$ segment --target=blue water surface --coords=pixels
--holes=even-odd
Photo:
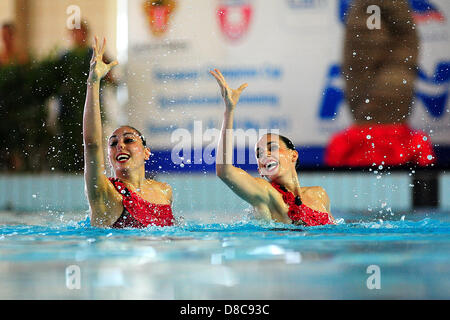
[[[445,213],[398,217],[398,220],[366,219],[340,220],[336,226],[303,227],[245,219],[230,223],[203,223],[188,221],[172,227],[151,227],[144,229],[103,229],[90,226],[89,218],[63,223],[54,222],[43,225],[30,225],[20,224],[0,226],[0,281],[3,285],[0,290],[0,298],[11,299],[234,299],[450,299],[450,223]],[[72,265],[79,266],[82,276],[80,289],[72,289],[67,284],[66,268]],[[373,266],[380,271],[376,275]]]

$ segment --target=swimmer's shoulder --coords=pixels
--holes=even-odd
[[[327,212],[329,212],[330,206],[330,200],[328,195],[326,191],[323,187],[319,186],[314,186],[310,187],[301,187],[302,196],[302,200],[305,204],[305,205],[309,206],[313,209],[321,211],[324,211],[325,208]]]
[[[327,196],[326,190],[323,187],[319,186],[311,186],[309,187],[301,187],[301,192],[306,195],[311,196],[320,196],[324,197]]]
[[[150,182],[157,188],[171,201],[172,201],[172,197],[173,191],[171,186],[167,183],[149,179],[148,181]]]
[[[159,187],[163,190],[171,191],[172,189],[172,187],[167,183],[158,181],[154,181],[158,183]]]

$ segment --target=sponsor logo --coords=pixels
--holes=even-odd
[[[320,106],[319,111],[319,115],[320,119],[327,120],[331,120],[335,118],[337,114],[338,110],[340,106],[344,100],[344,90],[342,86],[339,82],[341,78],[341,68],[339,64],[334,64],[329,67],[325,88],[323,91],[323,97]]]
[[[346,22],[346,17],[350,6],[353,1],[354,0],[340,0],[338,6],[338,11],[340,21],[345,24]]]
[[[430,0],[409,0],[411,8],[413,9],[413,16],[416,23],[424,23],[432,21],[441,22],[445,22],[445,17],[434,4],[432,4]]]
[[[450,80],[450,60],[445,62],[439,62],[436,66],[434,73],[429,76],[421,69],[418,70],[418,90],[416,90],[416,96],[425,106],[427,110],[433,117],[438,118],[442,117],[444,114],[448,99]]]
[[[328,2],[328,0],[286,0],[286,1],[288,5],[291,9],[310,9],[321,8],[326,6]]]
[[[241,39],[243,35],[247,33],[252,18],[253,12],[252,5],[245,1],[220,1],[219,5],[217,9],[217,16],[221,31],[229,41],[235,41]]]
[[[417,85],[415,93],[416,101],[421,101],[429,114],[435,118],[440,118],[444,116],[449,96],[450,74],[450,61],[444,61],[437,64],[432,75],[429,75],[419,68],[418,73]],[[331,120],[335,118],[341,105],[345,100],[343,85],[344,81],[341,75],[341,65],[334,64],[329,67],[325,88],[323,91],[323,98],[320,104],[319,113],[320,120]]]
[[[143,5],[144,11],[148,21],[150,28],[151,32],[157,37],[161,36],[168,30],[169,26],[169,20],[175,9],[177,5],[176,0],[145,0]]]
[[[412,16],[417,24],[424,23],[432,21],[441,23],[445,21],[445,17],[435,4],[433,4],[431,0],[409,0],[410,7],[413,11]],[[340,0],[338,7],[339,13],[339,18],[342,23],[346,24],[346,17],[351,4],[355,0]]]

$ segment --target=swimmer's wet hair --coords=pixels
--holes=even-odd
[[[294,144],[293,143],[290,139],[282,135],[277,134],[277,135],[281,141],[282,140],[288,149],[292,150],[297,151]],[[300,165],[300,161],[298,157],[296,163],[295,167],[297,170]]]
[[[295,151],[296,150],[295,146],[290,139],[284,136],[280,135],[277,136],[283,141],[287,148]]]

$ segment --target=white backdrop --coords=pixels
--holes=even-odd
[[[176,7],[169,19],[169,29],[160,37],[153,35],[143,9],[143,0],[128,0],[129,40],[127,83],[129,91],[129,123],[139,128],[149,137],[150,143],[154,149],[169,149],[174,146],[169,137],[177,127],[192,130],[195,121],[201,120],[203,130],[220,127],[224,108],[215,79],[207,71],[215,67],[222,70],[230,85],[236,88],[244,82],[249,83],[236,112],[235,128],[278,129],[298,146],[325,146],[332,134],[352,124],[346,103],[327,93],[342,94],[343,82],[342,77],[329,75],[332,66],[339,68],[344,27],[339,14],[341,8],[348,0],[269,0],[226,1],[215,0],[175,1]],[[449,80],[436,81],[435,73],[438,63],[450,63],[450,47],[448,19],[450,15],[450,0],[430,0],[444,20],[432,16],[417,24],[421,42],[420,70],[426,78],[419,79],[416,84],[420,97],[440,97],[445,100],[435,108],[443,108],[439,114],[434,116],[428,112],[422,98],[417,98],[409,121],[413,127],[424,130],[432,136],[432,142],[450,146],[450,124],[449,103],[443,94],[448,94]],[[238,28],[228,33],[224,32],[217,11],[219,6],[227,6],[231,9],[224,18],[232,26],[245,25],[245,7],[250,13],[247,27]],[[319,116],[325,97],[328,102],[325,106],[329,111],[335,108],[337,114],[331,117]]]

